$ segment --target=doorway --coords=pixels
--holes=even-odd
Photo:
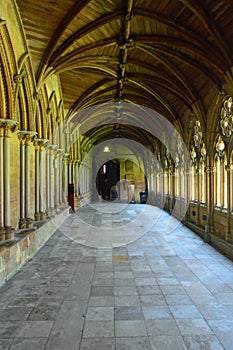
[[[120,165],[119,160],[115,159],[109,161],[102,165],[97,174],[96,183],[97,190],[99,195],[101,196],[103,200],[115,200],[120,197],[119,191],[118,184],[120,180]]]

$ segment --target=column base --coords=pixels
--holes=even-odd
[[[46,220],[46,213],[44,212],[40,212],[40,221],[42,221]]]
[[[211,233],[213,233],[213,226],[209,225],[206,225],[205,227],[204,240],[206,243],[210,243],[211,241]]]
[[[54,215],[55,213],[55,209],[53,208],[49,208],[47,211],[47,213],[49,217]]]
[[[5,233],[6,231],[6,240],[10,240],[14,239],[15,231],[12,227],[7,227]]]
[[[35,213],[35,221],[39,221],[40,219],[40,213]]]
[[[0,241],[2,241],[6,240],[6,233],[4,229],[4,228],[1,227],[0,230]]]
[[[24,219],[20,219],[19,224],[19,229],[25,229],[26,227],[26,220]]]
[[[205,225],[205,232],[209,233],[213,233],[214,231],[214,227],[211,225]]]
[[[26,218],[26,228],[34,227],[33,226],[33,220],[30,218]]]
[[[69,205],[70,204],[66,201],[63,202],[59,205],[62,207],[68,207]]]
[[[204,235],[204,242],[209,243],[211,242],[211,235],[210,234],[205,232]]]

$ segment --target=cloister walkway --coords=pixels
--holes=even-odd
[[[21,350],[53,350],[93,350],[145,350],[149,349],[164,350],[181,350],[188,349],[219,350],[223,349],[232,350],[233,345],[233,263],[197,236],[166,213],[152,206],[136,204],[106,204],[102,203],[80,208],[76,214],[71,214],[40,251],[17,272],[0,290],[0,349]]]

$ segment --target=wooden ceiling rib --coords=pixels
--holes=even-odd
[[[25,27],[25,31],[39,89],[51,74],[59,74],[63,93],[64,104],[67,111],[67,117],[70,117],[81,109],[93,106],[99,103],[119,101],[130,101],[141,104],[160,112],[169,120],[179,119],[182,126],[187,122],[187,113],[192,113],[194,106],[198,106],[198,111],[203,114],[199,117],[205,121],[205,112],[208,108],[210,89],[214,91],[221,90],[223,85],[232,81],[233,51],[232,53],[233,35],[232,19],[233,15],[233,2],[228,0],[157,0],[109,0],[105,2],[101,0],[16,0]]]

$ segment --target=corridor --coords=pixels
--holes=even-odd
[[[29,261],[1,288],[0,309],[0,349],[21,350],[65,350],[132,350],[152,349],[161,350],[219,350],[223,349],[232,350],[233,338],[233,263],[204,242],[187,228],[172,219],[174,230],[167,230],[167,221],[172,218],[166,213],[150,205],[131,204],[123,206],[111,204],[105,205],[84,207],[70,215],[34,258]],[[100,233],[102,228],[106,235],[117,232],[127,232],[132,241],[125,245],[107,246],[106,242],[113,244],[113,240],[96,240],[84,241],[93,234]],[[143,213],[147,210],[157,218],[156,222],[152,223],[147,233],[141,230],[140,237],[132,237],[133,226],[129,226],[139,215],[143,223]],[[139,232],[139,225],[135,222],[135,230]],[[89,234],[84,230],[85,226],[89,227]],[[92,247],[86,244],[92,241]],[[122,236],[116,235],[122,240]]]

